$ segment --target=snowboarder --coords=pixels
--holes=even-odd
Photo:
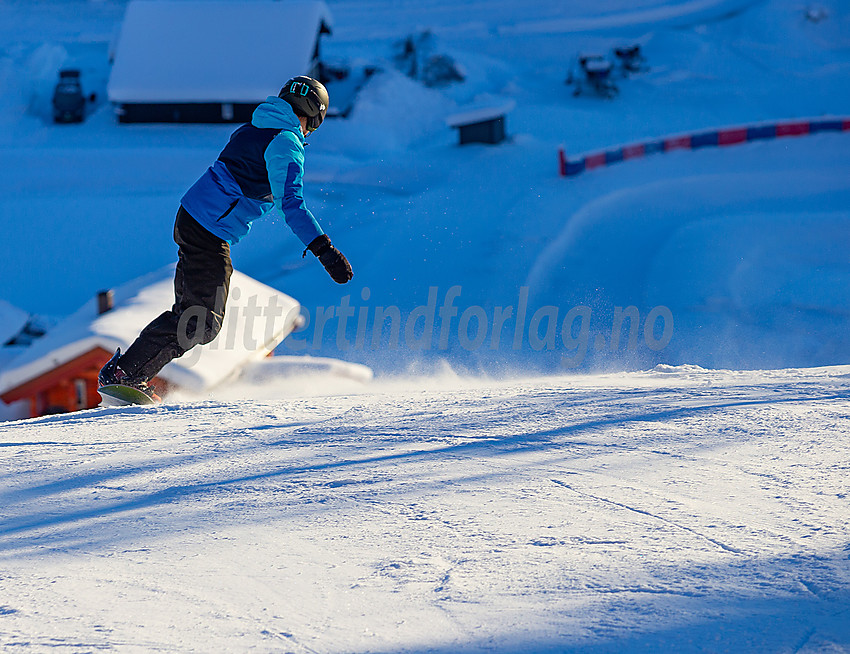
[[[335,248],[304,203],[302,185],[305,139],[323,123],[329,103],[328,93],[321,83],[309,77],[299,76],[288,81],[277,97],[271,95],[253,112],[252,120],[237,129],[215,162],[183,196],[175,221],[174,239],[178,246],[178,261],[175,274],[175,304],[150,323],[122,356],[120,347],[99,373],[99,387],[118,384],[139,389],[151,398],[158,399],[148,382],[171,360],[181,356],[195,345],[211,343],[221,329],[232,270],[230,247],[248,234],[252,222],[274,206],[282,213],[288,226],[306,246],[303,256],[309,251],[316,256],[335,282],[343,284],[352,279],[352,269],[346,257]],[[183,314],[190,317],[181,324]]]

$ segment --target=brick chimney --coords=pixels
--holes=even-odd
[[[114,306],[114,295],[112,290],[104,290],[97,293],[97,310],[99,316],[111,310]]]

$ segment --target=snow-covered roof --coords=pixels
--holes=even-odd
[[[11,361],[0,377],[0,394],[5,393],[98,347],[111,352],[120,347],[124,350],[132,343],[146,324],[173,304],[173,264],[114,289],[114,309],[97,316],[97,304],[94,298]],[[299,315],[300,304],[292,298],[234,270],[222,331],[210,345],[196,347],[182,357],[170,363],[158,374],[163,380],[184,388],[197,391],[206,390],[239,373],[244,366],[267,355],[291,332]]]
[[[28,321],[29,315],[24,311],[12,305],[4,300],[0,299],[0,347],[18,334]]]
[[[481,122],[485,122],[491,120],[501,117],[513,110],[517,103],[512,99],[502,99],[500,100],[489,100],[478,103],[471,104],[463,108],[463,110],[446,117],[446,124],[450,127],[460,127]]]
[[[276,93],[288,78],[309,73],[320,31],[331,26],[330,12],[322,0],[275,1],[271,0],[234,1],[218,0],[133,0],[128,5],[115,52],[115,58],[108,85],[109,101],[121,103],[230,102],[259,102]]]

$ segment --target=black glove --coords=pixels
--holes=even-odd
[[[307,247],[319,260],[334,281],[340,284],[346,283],[352,279],[353,275],[352,269],[350,264],[346,258],[339,250],[332,246],[330,239],[325,233],[315,238]]]

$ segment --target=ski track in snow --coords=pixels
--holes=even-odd
[[[848,646],[847,424],[850,394],[846,368],[767,372],[713,372],[685,368],[662,372],[495,382],[448,380],[382,382],[359,393],[280,400],[182,401],[153,408],[102,409],[2,425],[0,512],[0,644],[16,651],[288,651],[292,652],[609,651],[841,651]]]

